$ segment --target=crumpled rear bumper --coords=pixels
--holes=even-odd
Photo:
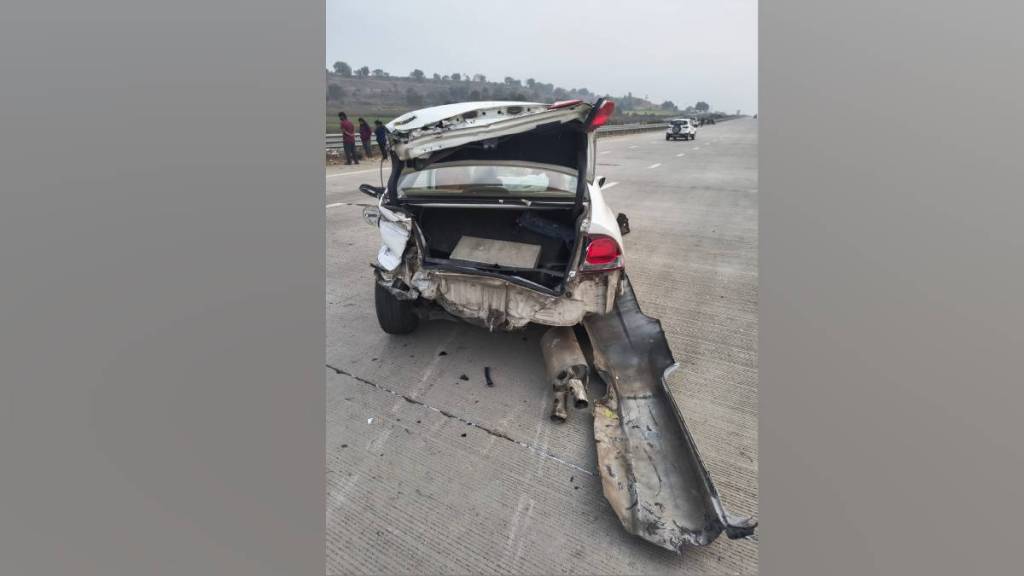
[[[378,281],[400,299],[418,299],[436,305],[452,316],[495,330],[516,330],[531,323],[553,326],[571,326],[580,323],[587,314],[606,314],[612,310],[620,288],[621,271],[598,274],[580,274],[570,282],[568,290],[560,296],[547,294],[522,286],[501,278],[432,269],[413,268],[408,259],[393,272],[377,269]]]
[[[732,539],[752,536],[757,523],[755,519],[733,517],[727,514],[678,407],[665,382],[665,377],[677,367],[659,321],[642,314],[628,279],[624,277],[614,313],[587,317],[583,323],[592,345],[595,368],[608,385],[607,395],[594,404],[594,428],[600,474],[605,496],[627,531],[665,548],[680,552],[685,545],[708,545],[723,532]]]

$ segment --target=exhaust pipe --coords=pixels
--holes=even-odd
[[[574,399],[574,407],[577,409],[585,409],[589,406],[589,402],[587,396],[585,388],[582,381],[576,378],[571,378],[568,382],[568,389]]]
[[[551,420],[563,422],[567,419],[566,403],[571,395],[575,409],[586,409],[589,405],[586,389],[589,377],[589,367],[572,327],[553,327],[548,330],[541,339],[542,352],[545,360],[546,376],[554,391],[554,404]]]
[[[565,390],[556,390],[554,394],[554,400],[551,417],[551,420],[560,423],[565,422],[568,417],[566,406],[567,395]]]

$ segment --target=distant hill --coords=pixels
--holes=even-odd
[[[546,102],[580,98],[591,102],[600,96],[585,88],[567,89],[529,79],[521,80],[508,77],[499,82],[491,81],[480,75],[469,78],[458,74],[456,79],[451,76],[390,76],[379,70],[372,72],[364,69],[362,76],[358,70],[348,75],[327,70],[326,74],[327,90],[327,132],[339,132],[337,113],[343,109],[352,120],[361,116],[371,123],[377,119],[387,121],[407,111],[428,106],[465,101],[508,100]],[[616,111],[612,123],[620,123],[652,120],[683,113],[672,102],[656,103],[629,94],[612,98],[616,103]]]

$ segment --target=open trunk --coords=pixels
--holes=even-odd
[[[382,206],[399,206],[411,216],[420,234],[416,238],[425,271],[431,268],[498,277],[542,293],[564,296],[570,270],[578,256],[580,223],[588,210],[587,185],[594,169],[588,156],[593,152],[592,116],[597,109],[610,115],[611,105],[594,107],[576,100],[551,105],[515,102],[466,103],[413,111],[389,123],[393,170]]]
[[[434,267],[497,275],[522,280],[554,292],[560,292],[572,261],[578,226],[574,219],[573,204],[562,207],[529,208],[525,206],[451,206],[426,204],[406,206],[414,216],[425,244],[422,248],[425,268]]]

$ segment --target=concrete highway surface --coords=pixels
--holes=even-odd
[[[604,498],[597,472],[591,415],[574,410],[565,424],[549,420],[552,398],[539,345],[544,326],[517,333],[491,333],[481,328],[445,321],[423,322],[411,336],[390,336],[379,330],[374,309],[372,262],[379,246],[379,234],[361,219],[362,206],[374,201],[356,190],[360,183],[379,184],[379,162],[327,168],[326,509],[327,574],[563,574],[752,574],[758,571],[758,543],[722,536],[711,545],[677,555],[626,533]],[[696,141],[665,141],[661,131],[598,139],[598,174],[607,177],[605,196],[614,210],[628,215],[632,232],[625,237],[626,268],[644,313],[660,319],[679,367],[668,383],[729,513],[758,515],[758,121],[744,118],[700,128]],[[495,386],[485,386],[484,367],[490,367]]]

